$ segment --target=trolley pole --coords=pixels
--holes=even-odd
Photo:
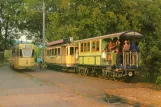
[[[43,27],[42,32],[43,30],[42,34],[43,32],[43,48],[42,53],[43,51],[42,56],[43,54],[42,58],[43,56],[42,60],[42,64],[43,64],[46,62],[44,61],[45,57],[45,39],[46,41],[45,32],[45,4],[44,0],[43,1],[43,8],[42,6],[43,12]]]

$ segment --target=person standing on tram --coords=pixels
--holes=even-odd
[[[136,56],[138,48],[138,47],[133,40],[130,47],[130,51],[132,52],[132,64],[134,65],[136,62]]]
[[[128,64],[129,64],[129,57],[130,45],[128,41],[126,39],[124,42],[123,49],[124,55],[122,56],[124,56],[123,60],[124,58],[123,62],[125,66]]]

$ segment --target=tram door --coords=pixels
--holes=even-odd
[[[70,60],[71,64],[74,64],[75,62],[75,47],[70,47],[69,53],[70,55]]]
[[[62,46],[61,49],[61,57],[62,55],[61,59],[61,63],[62,65],[66,65],[66,46]]]

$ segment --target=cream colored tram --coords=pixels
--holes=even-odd
[[[60,70],[64,70],[64,71],[73,69],[75,64],[75,55],[76,51],[75,51],[77,47],[74,44],[70,43],[65,43],[63,39],[61,40],[60,40],[48,43],[48,47],[45,50],[45,59],[44,59],[46,64],[49,66],[51,66],[58,70],[58,69]]]
[[[17,69],[30,69],[34,68],[35,61],[34,58],[34,44],[27,44],[23,43],[25,44],[21,43],[23,44],[18,44],[11,48],[10,53],[10,58],[9,63],[10,61],[10,67]]]

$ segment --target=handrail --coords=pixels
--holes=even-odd
[[[139,64],[139,52],[123,52],[123,66],[126,66],[124,67],[129,66],[137,66],[138,68]]]

